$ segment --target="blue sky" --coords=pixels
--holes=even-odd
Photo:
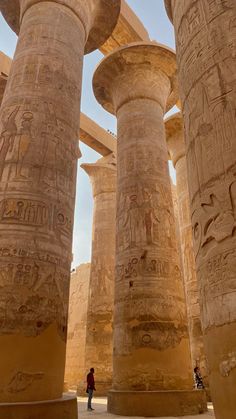
[[[73,249],[74,258],[73,265],[76,266],[82,263],[90,261],[92,228],[92,220],[93,202],[90,183],[87,175],[83,170],[79,168],[77,182],[77,191],[74,232]],[[173,28],[169,21],[165,11],[163,0],[127,0],[127,2],[132,8],[142,21],[149,33],[150,38],[175,49],[174,35]],[[116,132],[116,119],[105,111],[95,100],[92,89],[92,78],[95,67],[103,57],[99,50],[85,57],[83,76],[82,103],[81,101],[82,111],[106,129]],[[0,50],[9,56],[13,57],[17,39],[15,35],[7,25],[0,14]],[[94,162],[101,156],[81,143],[80,145],[82,156],[78,164],[85,162]]]

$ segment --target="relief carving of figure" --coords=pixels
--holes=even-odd
[[[145,235],[145,240],[147,244],[153,244],[154,242],[154,237],[153,233],[154,225],[159,223],[160,221],[158,217],[156,216],[156,212],[153,206],[152,199],[152,195],[149,191],[145,190],[144,190],[143,194],[142,213],[143,220],[143,224]]]
[[[128,210],[127,211],[127,216],[124,222],[123,227],[127,227],[129,228],[129,232],[130,238],[129,243],[130,247],[134,247],[138,244],[139,240],[139,234],[141,225],[140,224],[140,213],[139,206],[137,200],[137,195],[135,194],[129,197],[130,201]]]
[[[228,203],[227,200],[218,198],[213,192],[206,201],[206,198],[201,204],[200,208],[196,210],[193,214],[192,225],[193,223],[193,232],[194,244],[196,255],[201,247],[213,240],[219,242],[232,235],[235,227],[235,220],[232,209]]]
[[[16,178],[27,178],[29,175],[24,172],[24,167],[26,162],[26,158],[32,141],[32,135],[31,128],[33,120],[33,114],[30,112],[24,112],[22,117],[21,126],[19,133],[18,155],[16,167]]]
[[[9,151],[12,151],[14,143],[17,133],[16,117],[18,113],[20,107],[16,107],[4,122],[2,131],[0,135],[0,180],[1,180],[5,164],[6,157]]]

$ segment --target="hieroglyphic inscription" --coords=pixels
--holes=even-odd
[[[118,238],[117,245],[120,251],[130,248],[134,248],[140,245],[154,245],[158,247],[166,245],[173,247],[175,244],[175,232],[174,234],[175,224],[173,214],[169,209],[171,204],[166,193],[163,185],[154,185],[152,189],[150,187],[142,187],[141,185],[128,192],[118,195],[118,208],[117,219],[120,232]]]
[[[133,258],[125,265],[116,265],[117,276],[117,280],[129,279],[138,277],[139,275],[150,278],[152,277],[165,278],[169,279],[170,278],[180,280],[181,278],[181,274],[180,270],[179,265],[174,263],[167,260],[164,260],[145,257],[138,258]]]
[[[66,126],[64,121],[56,116],[55,109],[52,103],[35,100],[29,104],[22,105],[3,109],[2,126],[0,130],[0,180],[10,183],[13,182],[34,182],[32,183],[46,189],[48,196],[55,194],[55,190],[68,194],[68,197],[74,197],[74,184],[76,173],[76,165],[78,153],[78,147],[75,141],[69,144],[65,137],[65,133],[70,131],[69,135],[75,137],[73,130]]]
[[[177,40],[177,55],[179,67],[180,88],[185,124],[185,133],[187,149],[187,158],[194,247],[196,257],[198,277],[201,288],[201,302],[203,314],[203,325],[206,330],[214,326],[223,325],[236,319],[235,305],[232,301],[235,297],[235,261],[232,255],[235,248],[236,214],[235,210],[236,194],[235,162],[236,148],[235,144],[236,128],[236,74],[234,70],[236,63],[236,4],[234,0],[187,1],[185,2],[172,1],[174,12],[174,22]]]
[[[55,322],[58,327],[58,331],[63,339],[66,339],[67,325],[68,290],[70,261],[51,254],[27,249],[21,249],[13,246],[0,249],[0,261],[1,265],[0,276],[0,287],[1,291],[0,302],[0,318],[1,330],[3,334],[7,334],[21,331],[28,336],[36,336],[41,333],[51,324]]]
[[[207,261],[199,267],[198,272],[201,286],[200,290],[201,294],[201,306],[203,317],[203,326],[205,330],[214,326],[220,326],[224,322],[236,317],[236,309],[235,305],[236,289],[235,279],[236,273],[236,255],[235,249],[232,249],[208,259]]]
[[[22,199],[11,198],[7,199],[3,199],[0,203],[0,225],[13,224],[35,227],[39,227],[43,228],[47,231],[54,231],[58,234],[67,236],[68,238],[72,238],[72,231],[73,225],[72,216],[67,209],[57,207],[44,202],[30,199]]]

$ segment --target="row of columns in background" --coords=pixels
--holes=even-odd
[[[69,334],[67,344],[67,357],[65,379],[70,388],[76,388],[79,394],[84,394],[86,373],[92,365],[96,366],[97,395],[106,395],[111,386],[112,378],[112,341],[114,286],[116,219],[115,215],[116,205],[116,164],[114,154],[101,159],[97,163],[80,166],[89,174],[93,188],[94,205],[91,273],[87,265],[82,265],[76,274],[72,274],[72,283],[70,295],[69,324]],[[186,160],[182,114],[177,113],[165,121],[166,138],[169,154],[176,170],[177,190],[172,189],[172,199],[178,201],[174,203],[175,211],[175,222],[177,229],[177,236],[183,268],[183,278],[185,286],[192,362],[192,370],[199,365],[203,378],[204,383],[208,391],[208,377],[201,325],[199,298],[192,241],[192,232],[189,206]],[[126,274],[126,278],[133,278],[131,268]],[[83,297],[83,304],[79,301]],[[168,228],[164,234],[168,234]]]

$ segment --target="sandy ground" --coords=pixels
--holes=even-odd
[[[115,419],[123,418],[128,419],[128,417],[123,416],[118,416],[111,414],[107,413],[107,400],[104,398],[94,398],[92,404],[92,405],[95,410],[93,411],[87,411],[87,400],[88,399],[79,397],[78,399],[79,419],[82,418],[86,419],[91,417],[99,419]],[[205,414],[201,414],[201,415],[178,417],[178,419],[213,419],[215,418],[212,405],[209,405],[209,411]],[[158,418],[161,419],[175,419],[177,418],[170,417],[168,418]]]

